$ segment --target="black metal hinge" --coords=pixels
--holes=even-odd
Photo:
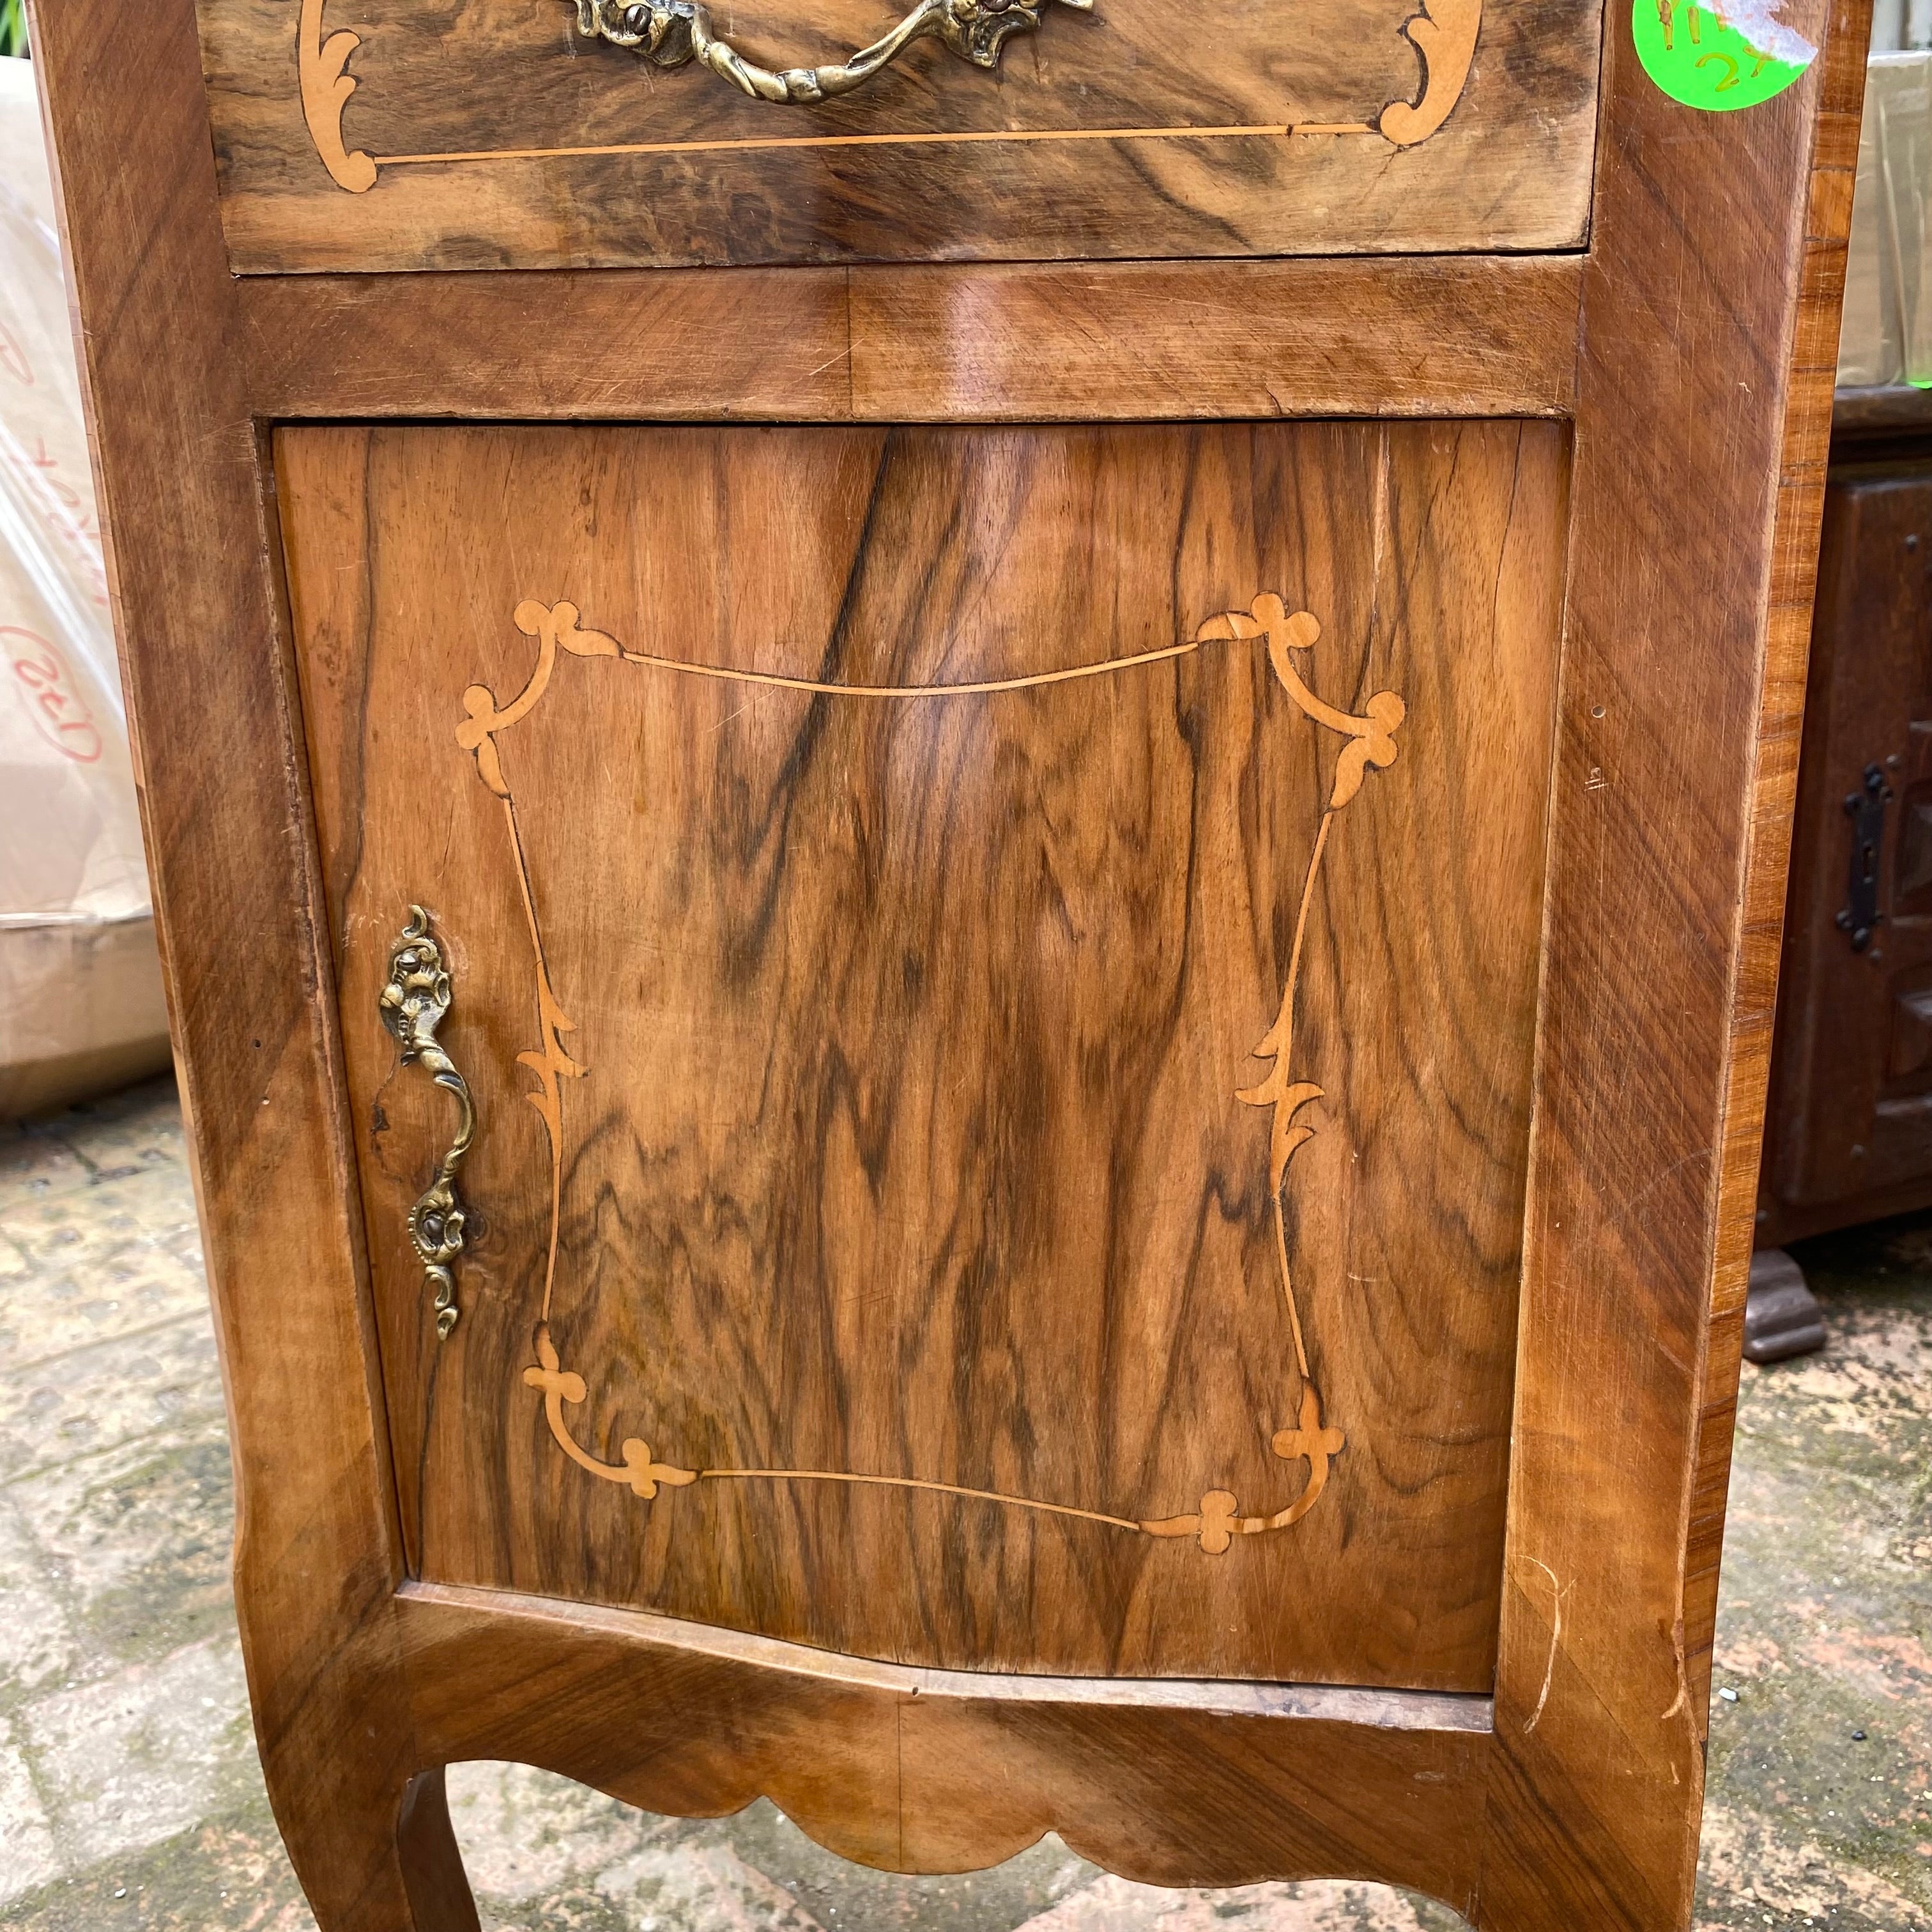
[[[1875,927],[1883,918],[1877,904],[1886,804],[1894,796],[1879,764],[1871,763],[1864,768],[1862,790],[1847,794],[1844,807],[1852,823],[1847,904],[1836,916],[1838,927],[1849,934],[1852,950],[1862,953],[1870,944]]]

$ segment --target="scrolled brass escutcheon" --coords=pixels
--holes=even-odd
[[[440,1162],[435,1178],[410,1210],[407,1227],[432,1294],[438,1339],[446,1340],[459,1318],[452,1264],[463,1246],[465,1215],[455,1194],[454,1177],[475,1136],[476,1114],[467,1084],[434,1036],[452,1003],[451,980],[423,908],[412,904],[411,916],[391,950],[388,976],[378,1000],[382,1024],[399,1044],[402,1065],[421,1064],[429,1070],[435,1084],[454,1094],[461,1108],[457,1135]]]
[[[877,76],[910,42],[936,38],[956,56],[984,69],[996,68],[1002,44],[1013,33],[1037,30],[1046,0],[922,0],[884,35],[839,64],[773,70],[748,61],[714,32],[704,0],[574,0],[578,33],[631,49],[660,68],[676,68],[694,59],[753,98],[780,104],[809,104],[848,93]],[[1060,4],[1088,11],[1094,0],[1059,0]]]

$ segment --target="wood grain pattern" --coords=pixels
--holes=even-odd
[[[877,269],[251,278],[238,290],[254,397],[270,417],[499,415],[512,384],[518,416],[884,422],[1356,416],[1564,416],[1573,394],[1580,260],[1568,256]]]
[[[1324,1492],[1331,1460],[1346,1445],[1342,1431],[1324,1424],[1293,1285],[1282,1192],[1288,1161],[1317,1132],[1295,1117],[1324,1093],[1315,1082],[1294,1080],[1294,1016],[1309,921],[1335,816],[1358,796],[1367,771],[1393,765],[1406,706],[1393,692],[1372,692],[1360,717],[1330,705],[1312,693],[1298,666],[1320,640],[1320,622],[1306,610],[1290,614],[1271,592],[1254,599],[1248,611],[1220,614],[1178,644],[998,677],[874,684],[717,664],[630,649],[607,634],[580,628],[577,606],[524,602],[512,615],[518,631],[541,640],[536,666],[522,689],[506,704],[482,685],[467,688],[457,743],[474,754],[479,776],[504,806],[512,857],[529,926],[543,1047],[518,1057],[543,1082],[536,1103],[550,1139],[551,1210],[535,1366],[524,1370],[524,1383],[542,1394],[551,1436],[573,1462],[599,1479],[624,1484],[643,1500],[698,1481],[763,1484],[830,1483],[905,1490],[1064,1517],[1157,1537],[1193,1537],[1208,1554],[1225,1552],[1234,1536],[1273,1533],[1298,1523]],[[499,737],[528,716],[546,692],[562,653],[611,659],[673,676],[862,703],[932,704],[1043,692],[1055,686],[1145,671],[1221,643],[1264,642],[1275,676],[1306,718],[1342,736],[1333,786],[1314,836],[1296,908],[1278,1016],[1252,1054],[1273,1064],[1268,1078],[1234,1098],[1271,1112],[1268,1182],[1280,1287],[1300,1387],[1296,1425],[1275,1430],[1270,1444],[1276,1456],[1309,1467],[1300,1495],[1280,1507],[1244,1512],[1232,1491],[1206,1491],[1197,1510],[1156,1519],[1126,1517],[1044,1498],[883,1471],[732,1465],[690,1469],[657,1462],[642,1438],[623,1441],[622,1463],[607,1463],[579,1444],[563,1412],[587,1400],[584,1378],[562,1368],[549,1330],[558,1259],[565,1148],[559,1078],[588,1073],[562,1044],[561,1033],[576,1030],[556,1005],[521,820],[502,767]],[[418,1056],[464,1099],[465,1126],[407,1222],[412,1243],[430,1264],[439,1339],[446,1339],[454,1322],[446,1254],[424,1233],[426,1206],[442,1221],[452,1204],[437,1192],[470,1141],[468,1090],[434,1044],[394,1022],[400,990],[416,985],[446,1011],[450,990],[421,908],[413,907],[380,1000],[386,1025],[404,1042],[403,1063]]]
[[[767,1792],[814,1838],[859,1862],[899,1870],[958,1871],[1018,1852],[1052,1828],[1074,1850],[1144,1882],[1238,1884],[1288,1874],[1364,1870],[1441,1897],[1480,1923],[1480,1802],[1490,1748],[1481,1700],[1192,1684],[1127,1685],[1094,1680],[1000,1680],[856,1662],[634,1612],[565,1608],[543,1600],[412,1583],[399,1599],[414,1724],[437,1754],[454,1761],[504,1750],[654,1810],[720,1816]]]
[[[1295,8],[1227,6],[1180,20],[1149,0],[1104,0],[1090,15],[1055,7],[1039,32],[1010,44],[996,76],[926,45],[911,50],[864,92],[808,106],[747,99],[698,65],[661,70],[603,40],[578,39],[568,6],[360,2],[203,0],[201,20],[227,229],[235,266],[244,272],[1259,255],[1575,248],[1586,230],[1599,21],[1597,0],[1439,0],[1432,15],[1390,0],[1312,0]],[[842,58],[890,24],[871,0],[828,0],[808,17],[768,5],[730,9],[730,39],[750,58],[776,67]]]
[[[337,913],[358,1116],[376,1118],[366,1181],[411,1534],[424,1576],[651,1608],[856,1653],[974,1669],[1268,1678],[1482,1690],[1490,1683],[1558,578],[1549,508],[1564,489],[1558,428],[284,433],[282,488],[318,794]],[[372,1017],[395,905],[430,890],[460,992],[446,1030],[486,1123],[465,1175],[486,1222],[450,1347],[427,1340],[418,1274],[388,1252],[439,1118],[420,1110]],[[533,996],[548,1010],[539,1112],[562,1109],[561,1222],[554,1306],[542,1288],[551,1163],[522,1090]],[[1240,582],[1282,583],[1328,619],[1218,619]],[[887,1486],[713,1477],[641,1507],[658,1484],[743,1469],[868,1474]],[[554,616],[520,590],[570,587],[568,645],[526,685]],[[538,908],[548,989],[536,995],[519,876]],[[1304,882],[1310,910],[1290,1055],[1280,1010],[1301,953]],[[946,1487],[1034,1500],[1018,1511]],[[578,603],[615,635],[576,632]]]
[[[1687,114],[1656,90],[1621,31],[1606,45],[1604,149],[1585,291],[1538,1087],[1522,1313],[1492,1801],[1501,1836],[1535,1851],[1485,1861],[1485,1910],[1500,1924],[1682,1928],[1691,1916],[1724,1492],[1741,1336],[1804,658],[1866,22],[1856,1],[1784,18],[1830,49],[1818,72],[1750,116]],[[1756,403],[1710,434],[1708,372],[1718,368]]]

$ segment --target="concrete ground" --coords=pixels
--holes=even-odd
[[[220,1396],[178,1108],[165,1082],[0,1137],[0,1927],[27,1932],[298,1932],[313,1925],[277,1838],[260,1780],[232,1622],[227,1574],[232,1496]],[[1828,1926],[1842,1932],[1912,1932],[1932,1918],[1932,1216],[1813,1244],[1803,1256],[1827,1304],[1832,1343],[1823,1356],[1745,1375],[1720,1611],[1716,1703],[1697,1921],[1700,1928]],[[1442,1906],[1376,1886],[1329,1883],[1175,1894],[1108,1879],[1050,1839],[998,1870],[962,1878],[905,1880],[844,1865],[810,1844],[766,1804],[711,1823],[655,1820],[530,1769],[481,1764],[452,1771],[454,1810],[485,1925],[502,1932],[1204,1932],[1234,1919],[1252,1932],[1441,1932],[1463,1922]]]

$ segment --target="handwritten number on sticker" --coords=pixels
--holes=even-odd
[[[76,763],[92,764],[101,758],[103,740],[84,700],[72,684],[65,663],[54,646],[22,626],[0,626],[0,645],[4,646],[20,693],[38,731],[62,754]]]

